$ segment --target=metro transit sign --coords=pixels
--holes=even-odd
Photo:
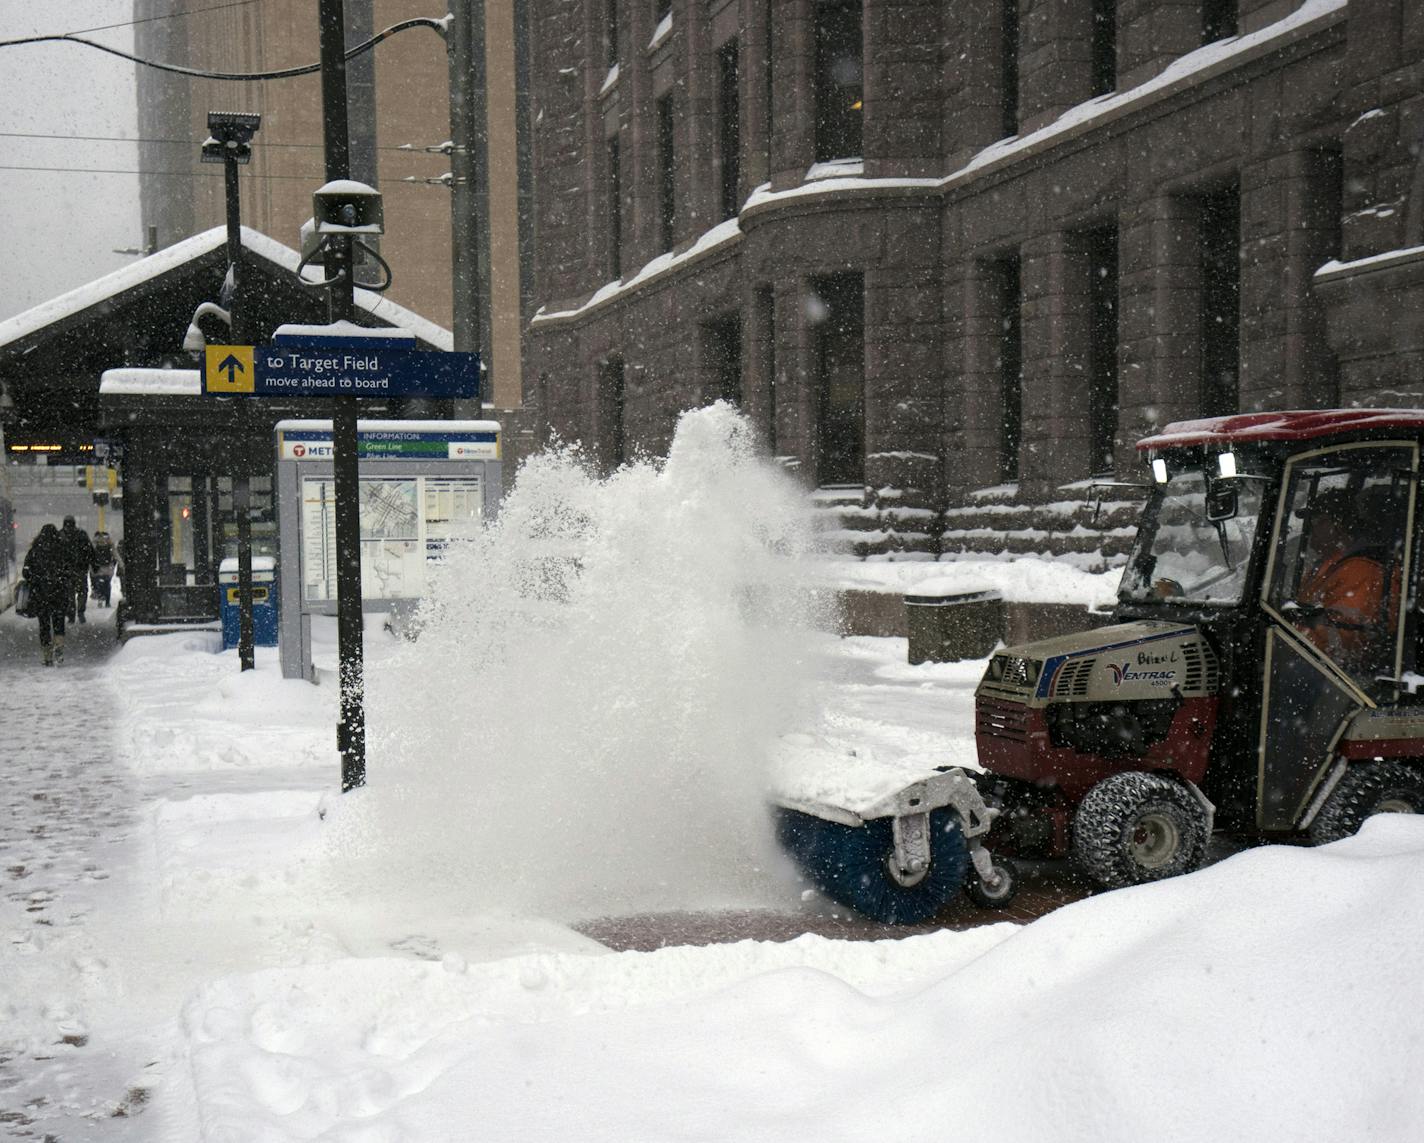
[[[283,341],[267,346],[206,346],[203,388],[205,394],[277,397],[472,398],[479,396],[479,354],[415,350],[408,341],[371,337],[322,339],[298,344]]]

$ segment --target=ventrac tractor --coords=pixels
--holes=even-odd
[[[831,898],[887,923],[927,920],[963,888],[978,905],[1006,904],[1016,888],[1013,858],[1072,858],[1094,881],[1110,889],[1185,873],[1202,865],[1214,830],[1245,839],[1324,843],[1350,835],[1374,812],[1424,812],[1424,701],[1418,609],[1420,530],[1419,477],[1424,410],[1340,410],[1251,414],[1176,423],[1136,446],[1145,460],[1147,499],[1110,626],[994,652],[975,695],[978,769],[940,768],[872,805],[851,807],[781,799],[780,840],[814,883]]]

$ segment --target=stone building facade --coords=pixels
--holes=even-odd
[[[1424,6],[1408,0],[531,0],[536,315],[526,328],[525,397],[552,433],[586,442],[607,463],[666,447],[679,411],[723,397],[737,401],[776,454],[864,530],[862,551],[936,551],[995,545],[1097,473],[1134,471],[1133,442],[1172,419],[1236,410],[1417,402],[1423,391],[1424,214]],[[1069,532],[1080,517],[1036,529]]]

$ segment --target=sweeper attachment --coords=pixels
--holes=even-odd
[[[782,799],[777,808],[778,839],[813,884],[828,897],[872,919],[889,924],[913,924],[930,919],[965,887],[967,874],[973,884],[1005,898],[1012,890],[1007,869],[995,868],[983,843],[996,813],[986,805],[973,780],[959,768],[939,770],[860,811],[837,806]]]
[[[1138,445],[1151,472],[1138,534],[1121,581],[1110,627],[1003,649],[992,655],[976,693],[976,750],[981,773],[948,770],[908,785],[867,811],[781,800],[781,840],[814,884],[829,896],[878,920],[904,924],[929,918],[963,886],[979,904],[1004,904],[1014,891],[1013,858],[1071,858],[1092,881],[1111,889],[1190,872],[1205,862],[1213,832],[1247,839],[1323,843],[1347,836],[1376,812],[1424,812],[1424,627],[1418,610],[1424,517],[1419,487],[1424,410],[1349,410],[1249,414],[1174,424]]]

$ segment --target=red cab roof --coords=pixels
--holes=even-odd
[[[1412,435],[1424,433],[1424,409],[1334,409],[1251,413],[1170,423],[1160,433],[1140,440],[1136,447],[1142,451],[1165,448],[1201,445],[1223,445],[1275,441],[1297,441],[1370,431],[1400,430]]]

